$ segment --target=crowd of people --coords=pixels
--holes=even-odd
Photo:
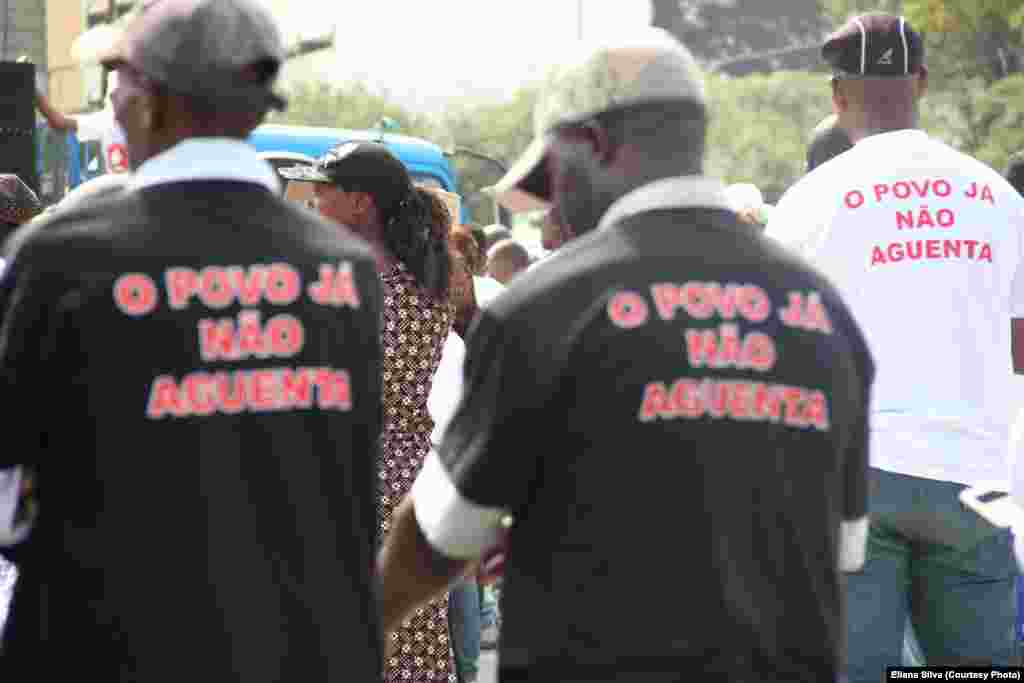
[[[244,141],[270,110],[288,106],[274,86],[285,51],[272,17],[251,0],[151,0],[101,60],[117,78],[108,102],[129,168],[45,211],[20,178],[0,174],[0,395],[8,420],[0,476],[0,585],[18,575],[0,652],[0,677],[55,679],[71,668],[112,681],[218,680],[222,681],[476,681],[482,634],[500,625],[500,681],[878,681],[897,664],[995,667],[1018,663],[1017,562],[1012,531],[992,514],[992,505],[1024,504],[1024,466],[1014,470],[1011,445],[1024,353],[1024,156],[1002,175],[918,130],[929,75],[921,36],[903,17],[877,12],[852,17],[823,44],[835,113],[812,133],[807,173],[771,207],[752,183],[727,187],[703,171],[709,105],[699,66],[685,46],[658,28],[580,47],[540,84],[533,143],[491,192],[507,209],[547,211],[541,236],[550,254],[537,262],[507,228],[466,226],[435,189],[420,186],[384,143],[343,143],[309,165],[273,169]],[[86,123],[57,114],[43,97],[38,105],[51,124],[81,131]]]

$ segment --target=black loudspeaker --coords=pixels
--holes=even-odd
[[[36,167],[35,119],[35,65],[27,63],[0,62],[0,173],[15,173],[38,194],[39,182]]]

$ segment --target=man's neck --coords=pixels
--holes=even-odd
[[[904,130],[917,130],[917,125],[906,125],[908,126],[887,127],[881,128],[859,129],[849,131],[849,135],[852,143],[855,144],[866,138],[887,133],[896,132]]]
[[[686,164],[688,165],[653,166],[631,175],[629,182],[625,183],[618,196],[622,196],[639,188],[668,178],[690,176],[699,176],[703,174],[703,170],[700,165]]]
[[[851,140],[854,144],[868,137],[898,131],[919,129],[919,117],[915,111],[901,111],[899,112],[873,113],[867,113],[859,125],[852,126],[847,130]]]

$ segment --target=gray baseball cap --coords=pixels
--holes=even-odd
[[[173,93],[203,98],[227,108],[244,109],[263,106],[283,111],[287,104],[284,98],[273,92],[272,87],[285,56],[285,49],[277,25],[268,11],[251,0],[149,0],[99,61],[112,70],[127,65]]]
[[[599,113],[622,107],[651,102],[685,100],[707,105],[703,74],[691,52],[669,33],[662,29],[649,27],[633,33],[618,34],[607,40],[579,45],[554,67],[541,85],[534,111],[534,141],[502,179],[495,185],[484,190],[511,211],[541,210],[549,207],[550,191],[545,165],[553,129],[564,124],[583,121]]]

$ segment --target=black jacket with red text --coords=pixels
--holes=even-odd
[[[198,675],[209,681],[375,680],[381,657],[371,573],[375,532],[374,475],[380,416],[379,282],[370,252],[356,238],[253,183],[204,180],[161,185],[81,206],[17,233],[7,244],[8,267],[0,281],[0,395],[6,420],[0,467],[26,466],[37,473],[41,514],[29,540],[6,553],[21,568],[0,673],[30,669],[40,681],[72,662],[83,675],[106,681],[183,681]]]

